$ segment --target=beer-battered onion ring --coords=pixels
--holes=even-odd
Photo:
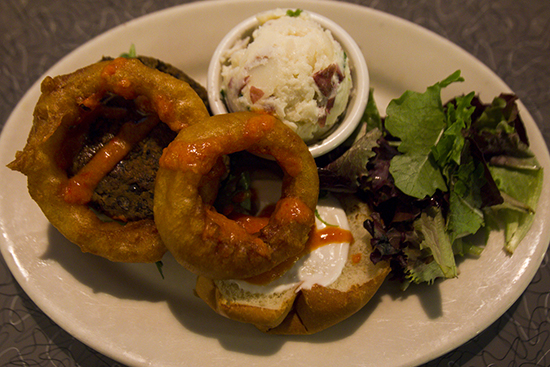
[[[314,211],[317,204],[319,185],[316,164],[303,140],[279,120],[269,115],[249,112],[240,112],[210,117],[205,121],[181,131],[176,138],[165,150],[160,160],[160,167],[156,177],[154,207],[155,222],[165,245],[179,263],[192,272],[213,279],[243,279],[262,273],[301,251],[314,224]],[[250,234],[242,227],[218,212],[201,197],[198,187],[203,176],[209,173],[221,156],[245,150],[255,154],[273,156],[284,172],[281,196],[267,225],[256,234]]]
[[[153,220],[147,219],[122,224],[103,221],[85,204],[67,201],[64,195],[69,181],[66,169],[61,162],[68,159],[63,156],[69,131],[78,125],[84,110],[92,110],[100,104],[101,98],[110,92],[131,99],[142,98],[141,102],[173,130],[178,131],[187,126],[205,119],[209,114],[203,102],[188,84],[160,71],[149,68],[136,59],[117,59],[95,63],[66,75],[45,78],[41,85],[41,95],[35,108],[33,125],[24,150],[17,153],[14,161],[7,166],[28,176],[28,192],[38,204],[47,218],[67,239],[76,244],[85,252],[89,252],[117,262],[155,262],[161,259],[166,251]]]

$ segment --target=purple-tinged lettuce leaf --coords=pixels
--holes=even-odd
[[[373,96],[372,88],[369,92],[369,97],[367,105],[362,117],[361,122],[366,128],[366,133],[360,137],[342,154],[338,156],[329,163],[318,169],[320,181],[320,188],[325,191],[355,193],[359,187],[361,181],[368,179],[367,161],[377,154],[373,151],[378,145],[378,140],[383,136],[383,122]]]
[[[375,156],[369,160],[367,165],[368,175],[365,179],[361,180],[361,189],[369,195],[371,199],[370,204],[376,207],[381,203],[390,199],[403,195],[396,187],[389,170],[391,159],[398,154],[397,149],[388,142],[384,137],[378,140],[379,146],[374,148]]]
[[[381,139],[382,133],[379,129],[375,128],[364,135],[342,155],[334,161],[326,166],[318,169],[320,181],[320,189],[335,192],[356,192],[359,186],[359,181],[364,177],[368,176],[367,165],[368,160],[375,156],[373,149],[378,146],[378,139]]]
[[[503,199],[497,186],[491,174],[483,153],[479,148],[474,140],[469,137],[467,139],[469,149],[469,153],[473,159],[484,167],[483,178],[479,177],[479,185],[481,185],[481,197],[482,201],[481,208],[502,204]]]
[[[476,112],[474,113],[477,117],[466,134],[474,140],[488,162],[494,156],[507,156],[521,158],[526,158],[533,157],[532,153],[529,149],[529,144],[523,123],[518,113],[516,101],[518,98],[512,95],[503,94],[494,99],[490,105],[483,105],[477,98],[472,102],[476,107]]]

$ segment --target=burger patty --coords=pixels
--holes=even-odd
[[[115,220],[125,221],[135,221],[145,219],[153,219],[153,210],[155,178],[159,167],[159,160],[165,147],[178,135],[165,124],[160,123],[153,129],[149,135],[135,146],[99,183],[96,187],[89,205],[93,209],[99,213]],[[71,177],[78,173],[104,145],[117,135],[122,125],[130,120],[137,123],[144,117],[136,109],[133,101],[129,101],[119,96],[110,95],[102,101],[102,105],[109,109],[122,111],[123,118],[115,116],[101,114],[90,123],[81,148],[74,157],[67,171],[68,176]],[[207,97],[205,89],[181,71],[156,59],[144,57],[138,57],[144,64],[169,74],[187,82],[207,104]]]
[[[205,105],[210,112],[207,92],[205,88],[192,78],[182,71],[175,67],[170,64],[164,62],[155,58],[144,56],[138,56],[137,58],[145,65],[151,68],[153,68],[170,75],[189,84],[202,100]],[[111,60],[113,58],[105,57],[101,60]]]
[[[124,160],[120,161],[110,173],[98,184],[93,195],[91,205],[97,210],[102,212],[112,218],[127,221],[133,221],[143,219],[153,219],[153,206],[155,178],[163,148],[167,146],[175,137],[175,133],[164,124],[159,124],[148,137],[139,143],[127,156]]]
[[[146,138],[138,143],[99,183],[96,187],[89,205],[98,212],[116,220],[131,221],[153,218],[154,181],[163,149],[175,138],[176,134],[165,124],[160,123],[156,126]],[[103,116],[99,116],[90,126],[85,138],[83,146],[74,158],[72,165],[67,172],[69,177],[74,175],[91,160],[94,155],[117,134],[120,128],[127,120],[119,120]],[[115,104],[121,102],[121,97],[111,97]],[[140,118],[137,114],[133,119],[136,124]],[[108,102],[112,105],[113,101]]]

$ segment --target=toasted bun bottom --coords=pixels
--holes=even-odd
[[[243,291],[233,283],[213,280],[203,277],[198,277],[196,285],[196,294],[208,304],[217,313],[233,320],[253,324],[262,332],[285,335],[304,335],[316,333],[345,320],[365,306],[383,283],[390,270],[388,263],[381,262],[376,265],[372,264],[369,256],[372,251],[370,244],[370,236],[363,226],[363,222],[367,219],[370,212],[367,205],[353,196],[346,195],[339,198],[345,210],[355,240],[349,250],[348,260],[339,278],[332,284],[326,287],[315,285],[310,289],[302,289],[296,293],[296,288],[273,294],[253,294]]]
[[[260,325],[265,328],[274,328],[281,324],[292,308],[295,297],[294,292],[285,292],[279,295],[280,301],[280,306],[276,308],[266,307],[259,304],[251,303],[245,303],[230,299],[223,294],[213,280],[199,276],[197,282],[195,291],[199,297],[205,301],[211,308],[219,314],[233,320],[256,325]]]
[[[379,288],[387,274],[387,271],[382,271],[367,283],[360,285],[356,285],[344,292],[320,286],[315,286],[310,290],[302,290],[295,299],[294,306],[284,319],[281,324],[273,328],[267,327],[263,325],[256,325],[257,328],[264,332],[272,334],[289,335],[305,335],[317,333],[346,319],[354,314],[366,305]]]

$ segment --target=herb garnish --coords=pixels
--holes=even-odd
[[[293,11],[294,10],[288,9],[286,13],[287,16],[292,17],[299,17],[302,12],[302,10],[301,9],[297,9]]]

